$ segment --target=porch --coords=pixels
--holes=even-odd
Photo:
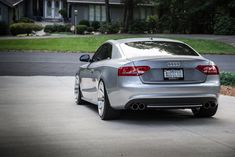
[[[26,4],[25,2],[26,8],[26,16],[33,19],[37,21],[41,21],[56,22],[61,22],[63,19],[60,13],[58,12],[62,9],[67,8],[66,10],[70,10],[67,7],[66,0],[33,0],[35,1],[30,0],[26,0]]]

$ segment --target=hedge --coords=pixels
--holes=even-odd
[[[90,24],[88,20],[81,20],[79,23],[79,25],[86,25],[88,28],[90,25]]]
[[[120,25],[117,23],[103,23],[103,25],[102,23],[99,29],[99,30],[101,33],[110,34],[114,34],[118,33],[120,29]]]
[[[230,86],[235,86],[235,73],[227,72],[221,72],[220,76],[221,84],[221,85]]]
[[[11,24],[10,27],[10,31],[12,34],[13,35],[25,34],[29,35],[30,34],[34,31],[39,31],[43,29],[43,27],[39,25],[32,23],[13,23],[15,24]]]
[[[85,30],[86,32],[88,27],[85,25],[77,25],[76,28],[78,34],[84,34],[85,32]]]
[[[71,29],[71,25],[58,25],[54,24],[56,25],[46,25],[44,29],[44,32],[48,33],[63,32],[71,32],[70,27]]]

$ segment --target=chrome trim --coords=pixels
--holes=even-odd
[[[168,62],[167,65],[169,67],[180,67],[181,65],[181,63],[179,62]]]
[[[171,104],[171,106],[167,105],[162,106],[158,105],[148,105],[145,107],[150,108],[190,108],[201,107],[204,105],[176,105],[172,106]]]

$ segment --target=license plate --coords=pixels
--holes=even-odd
[[[183,80],[184,78],[184,76],[183,69],[164,69],[164,80]]]

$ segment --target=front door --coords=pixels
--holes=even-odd
[[[45,0],[45,18],[51,18],[56,19],[61,18],[61,15],[59,14],[59,10],[62,9],[62,0]]]

